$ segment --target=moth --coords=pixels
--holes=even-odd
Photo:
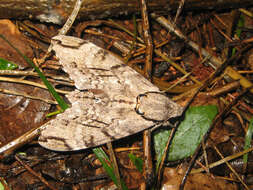
[[[57,151],[71,151],[89,148],[96,146],[137,133],[151,127],[164,120],[181,115],[182,107],[171,100],[166,96],[154,85],[134,70],[126,65],[120,58],[88,41],[75,37],[62,35],[58,35],[52,39],[52,48],[64,70],[75,83],[76,90],[69,93],[67,97],[71,104],[71,108],[67,109],[64,113],[57,115],[56,118],[50,121],[45,124],[38,140],[39,144],[45,148]]]

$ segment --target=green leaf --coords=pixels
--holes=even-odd
[[[5,186],[1,183],[5,183],[5,185],[7,185],[6,180],[5,182],[4,178],[1,178],[0,186],[0,190],[5,190]]]
[[[218,112],[216,105],[208,105],[206,106],[201,106],[191,107],[187,110],[184,121],[180,124],[174,137],[171,144],[168,157],[168,161],[173,161],[182,159],[188,157],[192,155],[210,126],[214,118]],[[170,134],[170,130],[162,129],[154,133],[154,141],[155,151],[157,156],[158,164],[161,158],[168,139]]]
[[[108,157],[105,153],[102,148],[94,148],[93,151],[101,163],[103,167],[109,176],[116,185],[118,184],[116,176],[115,176],[113,167],[108,164],[107,162],[109,162],[111,165],[111,163]]]
[[[250,120],[250,123],[245,137],[245,141],[244,150],[246,150],[250,148],[251,144],[252,137],[253,131],[253,116]],[[246,164],[248,160],[248,154],[249,153],[243,155],[243,162]]]
[[[94,148],[93,151],[97,158],[98,158],[102,165],[105,170],[116,186],[118,186],[119,182],[117,180],[117,178],[115,174],[114,169],[112,166],[112,164],[109,158],[103,150],[102,148]],[[124,190],[128,190],[128,189],[123,181],[120,182],[122,185],[122,189]]]
[[[0,58],[0,70],[12,70],[18,68],[18,66],[14,63],[2,58]]]
[[[54,88],[49,82],[46,78],[45,76],[35,64],[26,56],[18,49],[9,42],[4,36],[0,34],[0,38],[1,38],[9,44],[28,64],[33,67],[38,74],[39,76],[42,80],[45,85],[48,89],[49,91],[58,103],[61,108],[61,113],[69,107],[68,105],[55,90]]]
[[[135,165],[138,170],[138,171],[142,173],[143,169],[143,160],[140,158],[139,158],[133,154],[129,153],[128,155],[133,164]]]

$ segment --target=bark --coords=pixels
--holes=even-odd
[[[58,24],[62,24],[66,19],[71,12],[75,3],[75,0],[0,0],[0,18],[29,19],[39,19],[42,21],[47,21],[52,22]],[[139,0],[84,0],[82,7],[80,11],[79,16],[82,20],[97,19],[102,19],[108,17],[125,15],[129,15],[135,13],[140,13],[139,4]],[[253,6],[253,1],[251,0],[186,0],[184,7],[184,11],[186,10],[223,9],[246,7]],[[162,14],[167,13],[170,11],[176,11],[177,7],[181,0],[148,0],[147,5],[150,12],[160,13]]]

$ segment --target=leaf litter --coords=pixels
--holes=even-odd
[[[206,78],[207,73],[209,73],[213,69],[205,65],[205,67],[199,67],[195,68],[196,64],[200,64],[200,58],[195,54],[188,54],[192,51],[184,46],[182,46],[180,50],[176,52],[182,52],[176,54],[181,55],[183,52],[186,57],[184,57],[182,62],[181,63],[185,68],[190,67],[189,70],[190,72],[192,67],[193,69],[194,67],[194,72],[197,78],[200,79]],[[36,186],[34,185],[39,184],[39,180],[30,180],[30,183],[28,183],[29,179],[32,177],[28,178],[27,174],[23,173],[25,174],[18,174],[16,177],[14,173],[13,175],[15,176],[10,176],[8,180],[7,180],[9,185],[14,189],[22,189],[22,187],[26,187],[26,185],[31,185]],[[168,87],[172,83],[173,85],[173,80],[183,75],[179,73],[180,72],[174,70],[170,65],[167,70],[166,69],[164,73],[160,74],[164,80],[164,82],[162,79],[158,80],[155,77],[154,80],[157,85],[162,87],[165,83]],[[139,183],[143,183],[143,180],[140,174],[139,172],[138,174],[137,168],[134,172],[130,173],[136,168],[133,165],[129,166],[126,166],[122,165],[120,169],[122,169],[122,175],[125,176],[123,179],[129,179],[131,180],[126,180],[128,186],[138,188],[138,184],[134,184],[134,177],[132,178],[127,178],[131,175],[135,175],[136,178],[140,179]],[[237,126],[235,123],[233,127],[237,128],[241,126],[245,126],[245,122],[247,123],[247,115],[246,118],[244,114],[249,115],[250,109],[246,109],[248,108],[241,105],[240,106],[240,116],[238,114],[236,117],[232,114],[233,118],[231,115],[227,116],[233,119],[231,120],[240,121]],[[126,138],[125,140],[124,139],[117,141],[117,144],[120,143],[131,151],[131,148],[138,148],[132,152],[136,154],[140,154],[141,157],[142,155],[142,151],[137,149],[141,147],[138,143],[134,142],[133,143],[133,139]],[[39,157],[43,155],[43,154],[47,156],[51,154],[52,153],[48,151],[46,155],[42,150],[38,151],[39,147],[35,147],[38,149],[35,153],[31,153],[34,147],[30,147],[26,150],[31,150],[29,151],[26,159],[31,161],[32,162],[35,160],[39,160]],[[70,164],[66,166],[66,162],[68,159],[64,157],[62,157],[59,161],[63,162],[62,166],[63,170],[61,170],[66,172],[66,169],[69,169],[77,171],[82,173],[84,171],[81,171],[77,169],[79,165],[77,160],[73,165]],[[203,105],[213,104],[211,103],[215,98],[215,102],[219,102],[219,109],[222,109],[222,105],[221,101],[216,98],[212,97],[212,98],[208,97],[210,98],[205,98],[202,102]],[[96,162],[95,158],[92,162],[90,159],[86,160],[86,155],[82,155],[76,156],[80,158],[79,159],[88,161],[83,166],[82,164],[82,168],[86,167],[88,162],[90,162],[91,166]],[[133,59],[132,62],[133,60],[132,66],[138,69],[136,70],[141,72],[142,65],[138,62],[138,59]],[[216,42],[218,41],[217,39],[221,38],[221,35],[214,30],[209,30],[219,37],[215,38],[216,41],[214,45],[218,47],[224,45],[220,42]],[[231,183],[227,184],[227,182],[221,182],[221,188],[231,187],[231,189],[234,188],[235,184]],[[231,96],[227,96],[227,94],[222,95],[218,95],[218,96],[222,96],[228,100],[234,95],[235,96],[237,95],[237,91],[233,90]],[[225,82],[221,80],[214,83],[212,88],[216,88],[223,85],[224,83]],[[228,176],[229,170],[225,169],[223,170],[225,171],[220,171],[216,175],[224,176]],[[180,85],[183,87],[180,89],[184,89],[185,84],[186,85],[193,85],[190,81],[185,79]],[[234,137],[232,137],[238,134],[230,133],[225,130],[227,135],[230,139],[225,141],[233,141]],[[112,33],[113,35],[113,29],[107,26],[104,26],[104,30],[110,34]],[[163,32],[160,32],[159,35],[156,36],[155,40],[160,41],[163,37]],[[57,178],[52,175],[50,175],[51,177],[47,179],[51,182],[49,183],[54,183],[54,179],[55,180],[60,178]],[[124,159],[121,163],[127,162],[127,158],[123,156],[119,156],[118,158],[119,160]],[[96,169],[92,167],[91,168],[93,171],[89,173],[84,175],[80,174],[82,176],[93,175],[93,174]],[[6,165],[5,167],[5,171],[7,171],[11,169],[11,168],[15,168],[15,161],[14,164],[8,166],[10,167],[6,170]],[[167,47],[164,47],[163,51],[170,51],[170,42]],[[36,165],[33,169],[38,172],[39,172],[40,168],[40,165]],[[170,183],[167,177],[165,176],[164,179],[164,185]],[[159,59],[155,66],[159,68],[159,64],[163,62]],[[165,175],[167,174],[172,170],[168,167],[165,171]],[[208,155],[212,154],[209,151],[213,149],[211,147],[206,150]],[[217,160],[217,157],[213,157],[214,160],[208,160],[209,163],[213,162]],[[195,103],[195,105],[199,104],[199,99],[197,98],[193,104],[194,105]],[[182,166],[187,165],[187,159],[184,161],[182,161]],[[110,181],[105,177],[102,179],[104,183]],[[27,184],[26,184],[22,183],[20,179],[26,179]],[[216,187],[215,185],[215,181],[213,181],[210,185],[214,187]],[[199,178],[203,180],[206,176],[204,174]],[[59,187],[64,185],[64,181],[57,185],[59,185]],[[176,175],[174,174],[169,178],[172,179],[176,177]],[[222,128],[228,129],[227,125],[220,125],[224,127]],[[45,176],[49,176],[48,172],[43,172]],[[181,99],[181,105],[184,105],[184,100]],[[5,138],[9,136],[10,135],[6,134],[2,136]],[[207,184],[209,182],[207,182],[203,184],[203,186],[199,185],[200,188]],[[235,145],[236,147],[242,144],[238,141],[238,144]],[[175,75],[171,78],[171,74],[169,73],[175,73]],[[250,158],[248,161],[249,166],[250,166],[251,160]],[[83,185],[78,185],[80,189],[85,188],[81,186]],[[112,49],[115,49],[114,42],[110,42],[114,45]],[[158,27],[161,31],[165,30],[160,28],[159,27],[159,26],[155,26]],[[240,117],[241,115],[244,119],[242,121]],[[250,175],[246,173],[245,175],[247,175],[250,179]],[[196,69],[198,69],[201,68],[198,73]],[[187,100],[187,95],[183,97]],[[28,118],[34,118],[33,116],[29,116]],[[134,135],[138,140],[138,135]],[[129,140],[129,144],[125,142],[125,141]],[[43,166],[46,168],[51,168],[48,166]],[[245,127],[243,131],[244,131],[248,130]],[[219,50],[218,48],[217,53],[219,53],[220,49]],[[249,73],[246,77],[250,77]],[[6,142],[4,138],[2,142]],[[1,169],[3,169],[3,165],[1,165]],[[191,34],[196,36],[196,33]],[[90,35],[85,35],[86,38]],[[120,151],[119,153],[115,153],[119,155],[120,155]],[[101,27],[100,30],[102,29],[103,31],[103,27]],[[129,40],[130,39],[132,38],[128,36]],[[190,18],[186,18],[190,20],[192,19]],[[204,70],[206,66],[207,70]],[[11,120],[14,120],[12,116]],[[55,170],[59,170],[59,167],[58,169],[56,168]],[[127,167],[128,171],[125,171]],[[73,182],[74,180],[74,176],[72,176],[73,178]],[[245,67],[246,69],[245,70],[247,71],[247,67]],[[98,167],[99,163],[98,166],[96,163],[96,167]],[[96,31],[95,27],[93,29]],[[190,60],[194,60],[195,61],[190,61]],[[179,22],[183,22],[181,21],[179,20]],[[11,101],[9,99],[8,102]],[[231,124],[230,122],[230,126],[231,128]],[[243,136],[244,132],[242,132]],[[231,144],[227,148],[230,146],[231,148]],[[48,170],[44,169],[44,171]],[[14,180],[12,179],[17,178]],[[238,151],[240,151],[239,148]],[[36,108],[39,109],[41,108]],[[23,118],[25,117],[20,117]],[[55,156],[54,154],[53,157]],[[55,167],[57,166],[52,166]],[[124,169],[121,168],[123,167]],[[70,180],[71,182],[71,177]],[[236,179],[231,179],[234,180]],[[86,182],[89,183],[91,182]],[[203,163],[202,161],[200,160]]]

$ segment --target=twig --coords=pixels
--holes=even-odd
[[[222,94],[224,94],[228,93],[228,92],[236,89],[240,87],[240,85],[239,81],[234,81],[232,82],[227,84],[223,86],[213,90],[209,91],[205,93],[208,96],[216,96],[216,97]]]
[[[21,79],[17,79],[8,77],[0,77],[0,81],[2,81],[16,83],[24,84],[33,86],[38,87],[43,89],[47,89],[47,87],[43,84],[38,83],[26,80]],[[60,90],[56,89],[56,92],[63,94],[67,94],[69,93],[68,91]]]
[[[140,0],[141,13],[142,17],[143,36],[146,47],[145,52],[145,60],[144,71],[144,75],[148,80],[152,80],[152,66],[153,50],[153,46],[152,37],[150,31],[147,8],[146,1],[144,0]],[[154,177],[152,160],[151,147],[151,131],[152,130],[148,129],[144,131],[143,136],[144,159],[144,167],[145,189],[149,189],[151,186],[153,182]]]
[[[226,160],[225,162],[226,164],[233,173],[237,178],[243,185],[247,190],[251,190],[249,188],[242,179],[231,165],[232,164],[229,164]],[[222,159],[224,159],[224,157],[216,146],[214,145],[213,147]]]
[[[175,25],[177,21],[178,17],[182,11],[183,5],[184,7],[185,0],[181,0],[177,10],[176,15],[173,22],[173,25]]]
[[[4,75],[17,76],[39,76],[38,73],[37,73],[33,71],[28,71],[12,70],[0,70],[0,75]]]
[[[62,76],[58,76],[51,74],[47,73],[49,74],[43,74],[47,77],[51,77],[46,79],[51,82],[56,82],[54,83],[70,86],[74,86],[74,82],[72,81],[67,77]],[[17,76],[34,76],[39,77],[38,73],[37,73],[33,71],[28,71],[12,70],[0,70],[0,75]],[[19,80],[21,80],[20,77]]]
[[[25,144],[31,141],[39,135],[41,130],[42,130],[46,127],[45,126],[41,126],[39,127],[38,127],[29,131],[8,143],[3,146],[0,147],[0,159],[9,155],[13,153],[13,151]]]
[[[113,148],[112,147],[112,143],[110,142],[108,142],[107,145],[109,152],[111,162],[112,161],[115,174],[118,182],[118,186],[119,190],[120,190],[124,189],[122,188],[122,184],[120,178],[121,180],[118,166],[116,159]]]
[[[81,7],[82,3],[84,0],[76,0],[76,2],[73,10],[71,14],[68,18],[66,22],[62,28],[60,30],[58,34],[60,35],[64,35],[68,32],[75,20],[78,14]]]
[[[15,159],[24,167],[33,175],[36,177],[50,189],[53,190],[57,190],[47,182],[42,176],[38,174],[31,168],[26,164],[16,155],[15,154]]]
[[[144,71],[144,76],[148,79],[150,80],[152,76],[152,66],[153,48],[152,38],[151,36],[149,23],[147,9],[146,1],[144,0],[140,0],[141,11],[142,19],[143,34],[144,40],[146,47]]]
[[[51,104],[56,104],[54,105],[58,104],[56,101],[42,98],[40,97],[32,96],[25,93],[22,93],[9,90],[5,89],[1,89],[0,87],[0,93],[8,94],[12,95],[21,96],[31,99],[38,100]]]
[[[225,163],[226,162],[228,162],[232,160],[240,157],[245,154],[253,151],[253,147],[252,147],[248,149],[238,153],[232,155],[224,158],[220,160],[213,163],[209,164],[208,168],[210,169]],[[198,168],[200,169],[195,169],[191,171],[191,174],[199,173],[204,171],[204,169],[202,168]]]
[[[152,159],[151,149],[152,145],[151,134],[151,130],[150,129],[146,130],[145,130],[143,134],[143,144],[144,158],[143,173],[145,180],[145,184],[142,185],[145,186],[145,189],[150,189],[152,184],[154,180],[154,175]]]
[[[204,141],[203,142],[203,138],[201,142],[201,143],[203,151],[203,153],[205,164],[206,172],[210,173],[209,166],[209,164],[207,156],[206,145]]]
[[[103,37],[106,38],[118,41],[120,41],[121,43],[122,39],[116,36],[108,35],[110,34],[105,34],[100,31],[97,31],[89,29],[85,29],[85,31],[83,32],[90,34]],[[132,44],[133,41],[129,40],[125,40],[124,43]],[[135,43],[135,45],[137,45],[141,47],[145,47],[143,44],[139,43]]]
[[[245,9],[241,8],[238,10],[248,16],[253,18],[253,13]]]
[[[177,80],[179,81],[177,81],[173,84],[167,89],[163,90],[163,92],[166,92],[178,85],[184,81],[185,81],[185,80],[189,75],[190,77],[191,72],[184,75],[184,76],[179,79]]]
[[[37,76],[35,77],[39,76],[37,72],[32,71],[28,71],[14,70],[0,70],[0,75],[17,76]],[[72,82],[68,77],[55,75],[48,73],[43,74],[47,77],[49,77],[55,80],[58,80],[69,82],[69,84],[73,84],[73,80]],[[55,81],[57,82],[59,81]]]

